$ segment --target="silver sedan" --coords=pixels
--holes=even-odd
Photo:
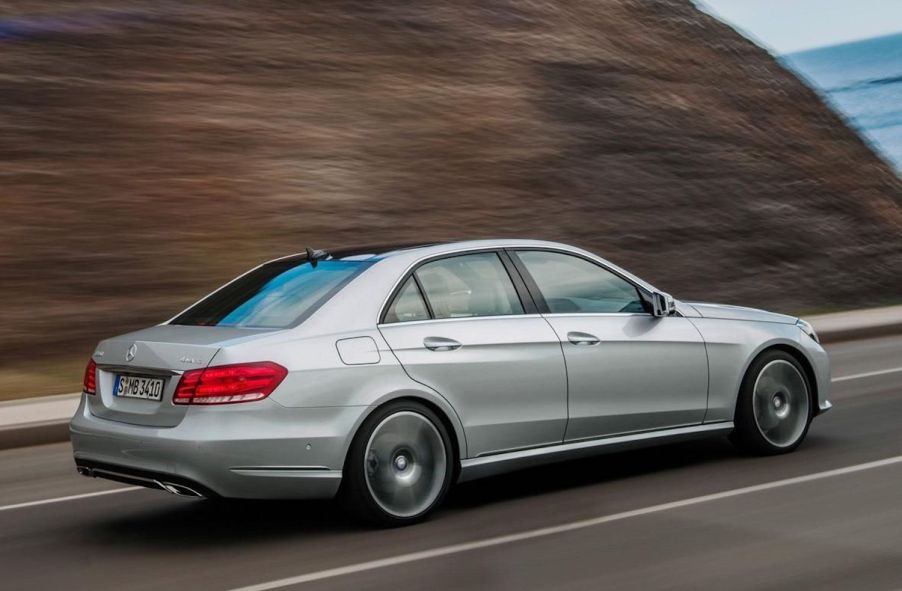
[[[559,460],[690,438],[726,435],[743,451],[760,454],[788,453],[803,441],[813,417],[828,409],[829,361],[811,326],[797,318],[748,308],[677,301],[634,275],[587,251],[556,243],[520,240],[492,240],[413,246],[306,252],[271,261],[247,272],[163,324],[100,342],[86,368],[82,400],[70,428],[79,473],[157,488],[179,495],[219,498],[340,498],[359,516],[379,524],[398,525],[420,521],[440,504],[453,483]]]

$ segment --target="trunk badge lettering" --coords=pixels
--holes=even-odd
[[[133,343],[129,348],[126,353],[125,357],[126,361],[130,362],[135,358],[137,351],[137,343]]]
[[[204,362],[201,360],[196,358],[192,358],[187,356],[183,356],[179,361],[183,363],[190,364],[201,364]]]

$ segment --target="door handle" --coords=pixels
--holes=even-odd
[[[600,339],[593,335],[581,332],[568,332],[567,337],[569,342],[575,345],[595,345],[600,343]]]
[[[459,342],[452,339],[441,337],[426,337],[423,342],[424,346],[428,349],[434,351],[449,351],[458,349],[463,345]]]

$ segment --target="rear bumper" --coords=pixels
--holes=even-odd
[[[98,477],[126,484],[142,486],[165,491],[182,496],[217,498],[218,494],[200,484],[176,475],[153,472],[124,466],[109,464],[81,458],[76,458],[76,466],[78,473],[88,477]]]
[[[366,412],[366,407],[287,408],[268,400],[238,405],[190,408],[178,426],[166,428],[135,425],[98,418],[92,415],[83,400],[70,424],[70,433],[76,463],[83,474],[184,493],[177,488],[184,487],[203,496],[258,499],[300,499],[329,498],[335,495],[341,482],[341,471],[352,433]],[[168,489],[167,484],[175,485],[176,490]]]

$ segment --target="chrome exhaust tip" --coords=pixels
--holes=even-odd
[[[172,494],[179,496],[200,498],[204,496],[188,486],[160,481],[154,481],[160,488]]]
[[[83,476],[90,477],[94,477],[94,475],[93,470],[87,467],[83,466],[77,466],[76,469],[79,474]]]

